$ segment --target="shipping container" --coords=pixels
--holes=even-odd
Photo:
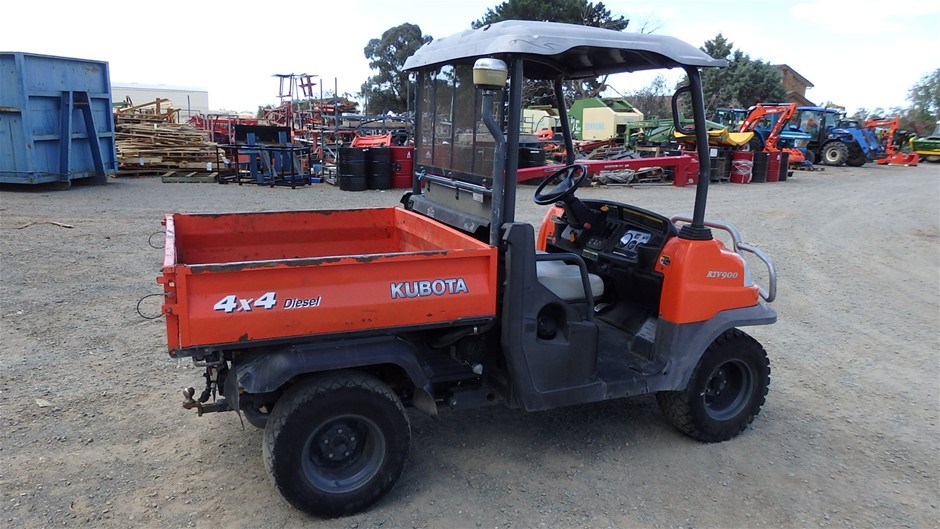
[[[0,183],[27,184],[58,183],[66,188],[74,181],[93,184],[104,184],[117,169],[108,62],[16,52],[0,52]]]

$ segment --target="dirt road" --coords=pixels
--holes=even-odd
[[[201,370],[166,356],[163,321],[142,319],[134,309],[139,299],[154,292],[163,252],[147,245],[165,213],[362,207],[396,205],[399,192],[344,192],[325,184],[299,190],[195,184],[163,184],[156,180],[115,180],[102,187],[77,187],[68,191],[0,190],[0,337],[0,525],[7,528],[64,527],[499,527],[930,527],[940,526],[940,334],[940,165],[928,164],[914,168],[873,166],[798,174],[784,183],[712,186],[709,216],[731,222],[776,260],[780,278],[776,325],[748,330],[764,344],[771,358],[772,382],[766,405],[750,429],[732,441],[710,446],[694,442],[668,426],[651,397],[532,414],[500,408],[445,414],[435,420],[412,412],[413,444],[403,478],[387,497],[367,512],[335,520],[309,519],[286,504],[267,480],[260,455],[261,432],[249,426],[243,431],[235,413],[199,417],[180,408],[180,387],[201,384]],[[668,214],[689,214],[693,189],[617,187],[579,190],[582,197],[604,196]],[[545,209],[530,202],[531,188],[520,189],[517,219],[538,223]],[[159,297],[142,301],[144,314],[159,313]]]

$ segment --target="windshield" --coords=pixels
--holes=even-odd
[[[819,129],[819,125],[818,120],[821,118],[816,111],[804,110],[799,113],[796,124],[799,129],[813,136]]]
[[[734,109],[720,108],[716,110],[715,121],[728,128],[731,130],[738,130],[745,120],[747,116],[747,111],[742,109]]]
[[[418,143],[420,150],[416,156],[418,170],[434,174],[452,176],[477,183],[492,176],[495,147],[495,142],[486,129],[481,117],[481,100],[479,92],[472,84],[472,71],[470,65],[444,66],[436,71],[424,73],[420,76],[418,109],[419,117]],[[497,97],[496,108],[502,109],[505,95],[502,91]],[[502,113],[496,110],[497,116]]]

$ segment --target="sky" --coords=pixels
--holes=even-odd
[[[210,0],[108,1],[7,1],[2,9],[1,50],[109,61],[112,82],[207,89],[212,110],[255,111],[259,105],[278,104],[279,82],[273,74],[302,73],[317,74],[326,94],[337,87],[339,95],[356,95],[371,72],[363,51],[369,40],[404,22],[418,25],[426,36],[442,37],[466,30],[499,0],[346,0],[339,2],[280,0],[269,4]],[[932,0],[883,1],[879,0],[612,0],[603,2],[613,15],[622,15],[631,21],[627,29],[673,36],[699,47],[720,33],[754,59],[787,64],[815,85],[805,95],[815,103],[832,102],[854,110],[908,106],[907,92],[920,78],[940,67],[940,2]],[[608,81],[618,93],[640,90],[653,79],[649,74],[616,76]],[[666,77],[677,80],[682,75],[675,71]]]

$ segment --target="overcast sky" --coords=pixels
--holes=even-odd
[[[441,37],[462,31],[500,2],[473,0],[378,0],[242,2],[203,0],[119,1],[12,1],[3,3],[0,50],[28,52],[109,61],[112,82],[208,89],[210,106],[215,110],[255,111],[259,105],[278,103],[278,81],[272,74],[305,72],[319,75],[325,90],[356,94],[371,73],[362,48],[389,28],[408,22],[418,25],[426,35]],[[940,2],[933,0],[878,1],[870,0],[652,0],[642,1],[612,0],[603,3],[614,13],[632,20],[627,30],[654,29],[654,33],[674,36],[699,47],[720,32],[750,57],[789,65],[815,85],[806,96],[817,103],[830,101],[847,107],[850,112],[860,108],[907,106],[907,90],[924,75],[940,67]],[[610,83],[623,93],[639,89],[650,81],[649,76],[620,76]]]

